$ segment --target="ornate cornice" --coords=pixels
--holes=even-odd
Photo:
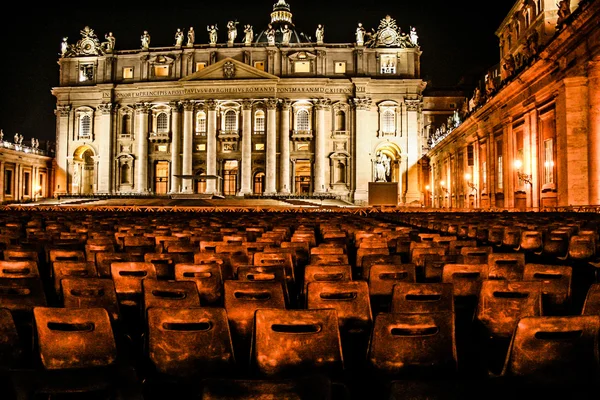
[[[68,117],[72,109],[73,108],[69,105],[65,105],[63,106],[57,106],[57,108],[55,111],[55,115],[59,115],[61,117]]]
[[[371,109],[372,103],[372,99],[367,97],[364,98],[354,98],[353,97],[352,102],[354,106],[357,110],[365,111],[369,111]]]

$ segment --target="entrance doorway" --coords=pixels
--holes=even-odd
[[[94,193],[95,175],[95,167],[94,152],[92,148],[88,146],[82,146],[75,151],[73,159],[72,189],[72,193],[83,194],[90,194]]]
[[[169,161],[158,161],[155,166],[155,185],[154,190],[157,195],[164,194],[168,194],[169,182]]]
[[[235,196],[238,190],[237,184],[238,166],[238,160],[227,160],[225,162],[223,176],[223,194],[226,196]]]
[[[311,188],[312,184],[312,168],[310,160],[297,160],[295,164],[295,194],[310,194],[312,190]]]

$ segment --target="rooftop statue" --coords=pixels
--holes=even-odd
[[[64,58],[69,50],[69,45],[67,41],[68,39],[68,37],[64,37],[62,42],[61,45],[61,56]]]
[[[148,50],[150,45],[150,39],[151,39],[150,35],[146,29],[141,37],[141,48],[144,50]]]
[[[228,44],[233,44],[235,40],[237,37],[237,25],[240,23],[237,21],[228,21],[227,25],[228,31]]]
[[[244,26],[244,34],[245,32],[244,41],[245,45],[248,46],[252,44],[254,37],[253,29],[252,25],[248,25],[250,24]]]
[[[324,29],[323,25],[319,24],[316,30],[315,35],[317,44],[323,44],[324,40]]]
[[[271,24],[268,24],[268,28],[265,32],[266,38],[267,36],[268,45],[273,46],[275,45],[275,30]]]
[[[562,0],[557,3],[558,11],[558,18],[556,24],[556,28],[557,30],[561,29],[562,26],[566,18],[568,18],[571,13],[570,8],[570,0]]]
[[[218,28],[216,24],[214,25],[207,26],[207,30],[209,33],[209,44],[214,45],[212,46],[216,45],[218,38]]]
[[[418,46],[418,36],[415,27],[411,27],[410,36],[410,40],[413,46]]]
[[[356,36],[356,42],[358,46],[363,46],[364,44],[365,38],[365,34],[366,32],[362,24],[359,21],[358,26],[356,29],[355,38]]]
[[[187,46],[189,47],[193,47],[195,40],[195,34],[193,26],[192,28],[191,26],[187,34],[188,41],[187,42]]]
[[[69,45],[67,42],[67,37],[64,37],[61,46],[61,57],[89,56],[90,55],[105,55],[108,44],[106,43],[101,44],[93,29],[86,25],[83,30],[79,31],[82,37],[75,45]]]
[[[183,43],[184,37],[184,35],[180,28],[177,28],[177,30],[175,36],[175,46],[177,47],[181,47]]]
[[[115,47],[116,40],[112,32],[109,32],[109,33],[105,35],[106,42],[102,43],[103,47],[107,53],[111,53],[114,51]]]
[[[287,45],[290,43],[292,32],[289,28],[287,24],[285,24],[280,30],[282,34],[282,44]]]

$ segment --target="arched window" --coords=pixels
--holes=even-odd
[[[392,110],[388,109],[383,111],[382,118],[382,132],[385,133],[396,133],[395,112]]]
[[[205,134],[206,132],[206,113],[203,111],[199,111],[196,116],[196,133],[199,134]]]
[[[335,115],[335,130],[338,131],[344,131],[346,130],[345,123],[345,115],[344,111],[340,110],[338,110]]]
[[[226,111],[224,116],[225,118],[225,122],[224,126],[225,130],[229,132],[238,130],[237,129],[237,116],[235,111],[233,110],[230,110]]]
[[[296,115],[296,130],[301,131],[309,131],[310,129],[310,125],[309,114],[308,110],[304,109],[299,109]]]
[[[257,134],[264,134],[265,130],[265,112],[262,110],[258,110],[255,112],[254,125],[254,132]]]
[[[80,136],[83,137],[89,137],[91,134],[91,117],[88,115],[83,115],[80,120]]]
[[[263,192],[265,173],[263,172],[259,172],[254,175],[254,179],[253,192],[255,194],[262,194]]]
[[[157,115],[157,131],[160,132],[168,132],[168,117],[166,113],[163,112]]]

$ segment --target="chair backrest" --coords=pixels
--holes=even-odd
[[[196,284],[201,303],[204,305],[218,305],[222,306],[223,302],[223,280],[221,270],[221,264],[216,263],[204,264],[191,264],[181,263],[175,265],[175,280],[182,281],[192,281]]]
[[[542,282],[530,281],[517,281],[495,280],[488,279],[482,282],[480,295],[475,317],[482,325],[486,336],[494,338],[502,338],[506,339],[511,337],[519,319],[526,316],[537,316],[542,315],[542,302],[541,298]]]
[[[197,289],[196,284],[190,281],[170,281],[154,279],[142,279],[142,285],[144,308],[145,314],[151,307],[170,308],[179,308],[200,307],[200,300]]]
[[[61,279],[61,296],[64,308],[103,308],[107,310],[113,321],[120,321],[121,317],[120,310],[114,283],[111,279],[101,278],[81,278],[74,277]]]
[[[450,241],[449,245],[448,254],[452,255],[456,255],[461,254],[461,249],[464,247],[477,247],[477,241],[475,240],[457,240]]]
[[[482,281],[488,278],[488,264],[447,264],[443,266],[442,277],[442,283],[453,283],[453,293],[454,297],[475,297],[479,296]]]
[[[0,370],[5,371],[13,370],[19,367],[24,366],[25,354],[19,334],[18,330],[10,310],[6,308],[0,308]]]
[[[550,312],[554,314],[567,312],[572,299],[571,293],[573,270],[571,266],[562,265],[544,264],[526,263],[524,269],[523,280],[542,281],[542,299],[545,316]]]
[[[586,294],[582,309],[582,315],[600,315],[600,283],[592,283],[589,287]]]
[[[142,281],[145,279],[157,279],[156,268],[152,263],[146,262],[113,262],[111,265],[111,275],[114,282],[116,291],[118,296],[129,297],[136,297],[142,295]]]
[[[310,265],[349,265],[348,256],[347,254],[310,254]]]
[[[362,259],[362,267],[357,269],[360,278],[364,279],[368,279],[370,273],[370,269],[372,265],[379,264],[392,264],[399,265],[409,261],[403,261],[402,255],[396,254],[371,254],[369,255],[364,255]]]
[[[32,261],[39,262],[39,257],[38,252],[34,250],[30,250],[14,249],[9,248],[2,251],[4,261]]]
[[[455,335],[454,314],[448,311],[422,314],[380,313],[375,318],[372,339],[368,354],[368,361],[370,366],[376,373],[388,376],[421,378],[440,375],[446,376],[457,371],[457,353]]]
[[[170,308],[154,307],[148,310],[147,320],[148,338],[148,358],[157,373],[177,378],[183,378],[215,376],[230,374],[235,366],[235,360],[230,332],[225,308],[214,307]]]
[[[331,309],[306,310],[258,309],[255,315],[255,327],[252,346],[252,365],[258,375],[268,377],[291,377],[310,374],[323,374],[329,376],[340,374],[343,370],[343,362],[339,328],[337,318],[336,311]]]
[[[33,311],[37,337],[38,349],[42,364],[46,370],[85,369],[100,367],[108,367],[115,364],[117,356],[116,344],[108,312],[103,308],[60,308],[36,307]]]
[[[143,256],[128,253],[118,252],[97,252],[95,256],[96,260],[96,264],[98,272],[99,277],[107,278],[111,277],[111,263],[115,261],[126,262],[138,262],[143,261]]]
[[[397,265],[393,264],[376,264],[371,266],[368,278],[369,288],[369,292],[371,296],[385,296],[391,298],[394,284],[401,282],[416,282],[416,266],[413,264],[401,264]]]
[[[178,253],[164,253],[148,252],[144,254],[144,262],[149,262],[155,265],[157,273],[158,278],[167,280],[174,279],[174,265],[182,262],[182,256]]]
[[[350,281],[352,280],[352,273],[350,265],[337,265],[327,266],[311,265],[304,268],[304,281],[303,292],[305,295],[307,285],[312,282],[327,282]]]
[[[521,318],[518,322],[505,360],[502,376],[517,378],[530,383],[548,385],[583,384],[598,383],[599,366],[598,361],[598,338],[600,326],[600,315],[571,315],[567,316],[535,316]]]
[[[453,283],[427,283],[399,282],[394,285],[392,295],[390,310],[391,313],[424,313],[454,311]]]
[[[24,260],[22,261],[0,261],[0,279],[5,278],[40,278],[40,273],[38,267],[38,262],[31,260]]]
[[[468,247],[470,246],[465,246],[461,248],[460,252],[462,259],[462,263],[467,264],[484,264],[488,263],[488,257],[493,251],[491,246],[476,246]]]
[[[356,267],[360,269],[363,267],[363,258],[368,255],[389,255],[389,249],[386,244],[384,247],[365,247],[367,248],[362,247],[358,248],[356,252]]]
[[[489,277],[491,279],[522,280],[523,278],[523,273],[525,265],[525,253],[492,253],[488,255]]]
[[[439,246],[433,246],[431,247],[416,247],[411,251],[410,262],[414,264],[418,267],[424,267],[425,263],[425,255],[436,255],[440,257],[446,255],[446,248]]]
[[[47,306],[47,300],[43,282],[41,278],[2,278],[0,281],[0,307],[8,309],[26,318],[30,317],[34,307],[42,306]]]
[[[276,266],[283,267],[286,274],[286,279],[289,283],[293,283],[295,281],[294,270],[294,265],[291,253],[279,252],[266,253],[264,252],[258,252],[254,254],[254,261],[253,265],[259,267]],[[239,277],[239,270],[238,275]]]
[[[80,261],[55,261],[52,265],[52,274],[54,281],[54,287],[56,295],[60,295],[61,289],[61,279],[72,277],[91,278],[99,277],[94,262]]]
[[[342,335],[350,333],[357,333],[370,331],[372,324],[372,316],[368,282],[363,281],[340,281],[336,282],[312,282],[307,285],[307,309],[320,309],[331,308],[336,309]]]

